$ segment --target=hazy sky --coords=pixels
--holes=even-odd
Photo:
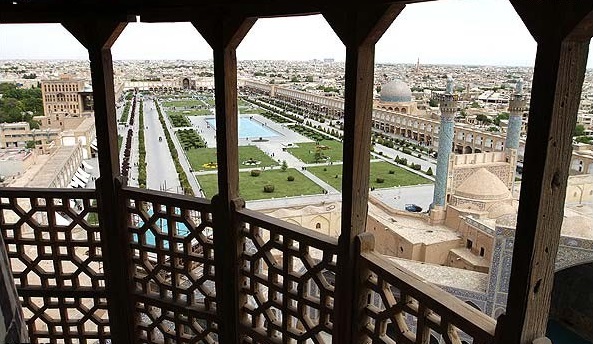
[[[504,0],[443,0],[435,2],[408,5],[377,44],[376,62],[415,63],[418,57],[422,63],[508,65],[533,65],[535,54],[536,44],[509,3]],[[237,53],[239,59],[274,59],[303,60],[329,58],[344,60],[345,48],[321,16],[259,19],[240,46]],[[176,23],[156,24],[130,23],[113,47],[113,59],[170,59],[203,60],[212,58],[211,49],[189,23]],[[0,59],[84,59],[88,57],[85,50],[68,32],[58,25],[0,25]]]

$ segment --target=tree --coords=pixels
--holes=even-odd
[[[575,140],[576,142],[581,143],[589,144],[593,144],[593,136],[578,136]]]
[[[437,100],[435,99],[430,99],[429,102],[429,106],[432,107],[437,107],[439,105]]]
[[[284,161],[283,159],[281,167],[282,172],[284,172],[288,169],[288,165],[285,159]]]
[[[510,116],[511,115],[507,112],[503,112],[496,116],[496,117],[493,122],[495,124],[499,126],[500,126],[500,121],[503,120],[508,120]]]
[[[320,162],[325,161],[325,157],[321,150],[318,148],[317,147],[314,156],[315,163],[316,162]]]
[[[492,120],[487,116],[483,114],[479,114],[476,116],[476,120],[484,124],[487,124],[492,123]]]
[[[585,129],[584,125],[580,124],[577,124],[575,128],[574,136],[582,136],[586,133],[584,133]]]

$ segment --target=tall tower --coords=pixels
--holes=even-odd
[[[516,84],[515,92],[511,97],[509,103],[509,113],[510,113],[505,144],[505,149],[518,149],[522,123],[522,115],[527,109],[526,100],[523,94],[523,80],[520,78]]]
[[[457,103],[458,97],[453,94],[454,90],[452,77],[448,75],[446,90],[445,94],[440,97],[439,101],[439,105],[441,113],[441,117],[439,133],[438,152],[433,201],[431,208],[431,219],[433,223],[439,223],[444,221],[447,189],[448,169],[450,155],[452,151],[454,135],[454,119],[457,108]]]

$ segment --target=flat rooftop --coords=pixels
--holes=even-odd
[[[437,265],[387,256],[384,256],[389,260],[400,267],[404,269],[411,274],[426,282],[439,286],[445,286],[465,290],[483,293],[487,292],[488,280],[488,274],[456,268]]]
[[[39,171],[35,176],[32,181],[28,183],[27,187],[36,187],[45,188],[49,186],[56,176],[58,172],[62,170],[63,167],[74,153],[78,146],[60,146],[50,157],[43,167]]]
[[[22,161],[24,160],[33,154],[31,151],[21,149],[17,150],[9,150],[4,149],[0,150],[0,161]]]
[[[369,203],[369,215],[380,221],[389,229],[393,231],[408,241],[413,244],[423,244],[428,245],[457,240],[461,238],[459,234],[443,225],[430,225],[424,218],[420,218],[412,215],[395,215],[389,214],[373,204]]]
[[[561,235],[584,239],[593,240],[593,203],[582,203],[580,204],[569,204],[565,205],[563,222],[562,224]]]

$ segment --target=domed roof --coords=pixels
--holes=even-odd
[[[412,100],[412,95],[410,87],[404,82],[400,80],[395,79],[386,84],[381,87],[380,100],[383,102],[408,102]]]
[[[467,178],[455,191],[455,195],[461,197],[477,200],[497,200],[508,199],[511,195],[506,185],[498,178],[493,174],[484,168],[480,168]]]
[[[516,216],[517,212],[517,209],[511,204],[507,203],[500,203],[490,208],[488,217],[491,219],[498,219],[504,216],[508,215],[512,215]]]

